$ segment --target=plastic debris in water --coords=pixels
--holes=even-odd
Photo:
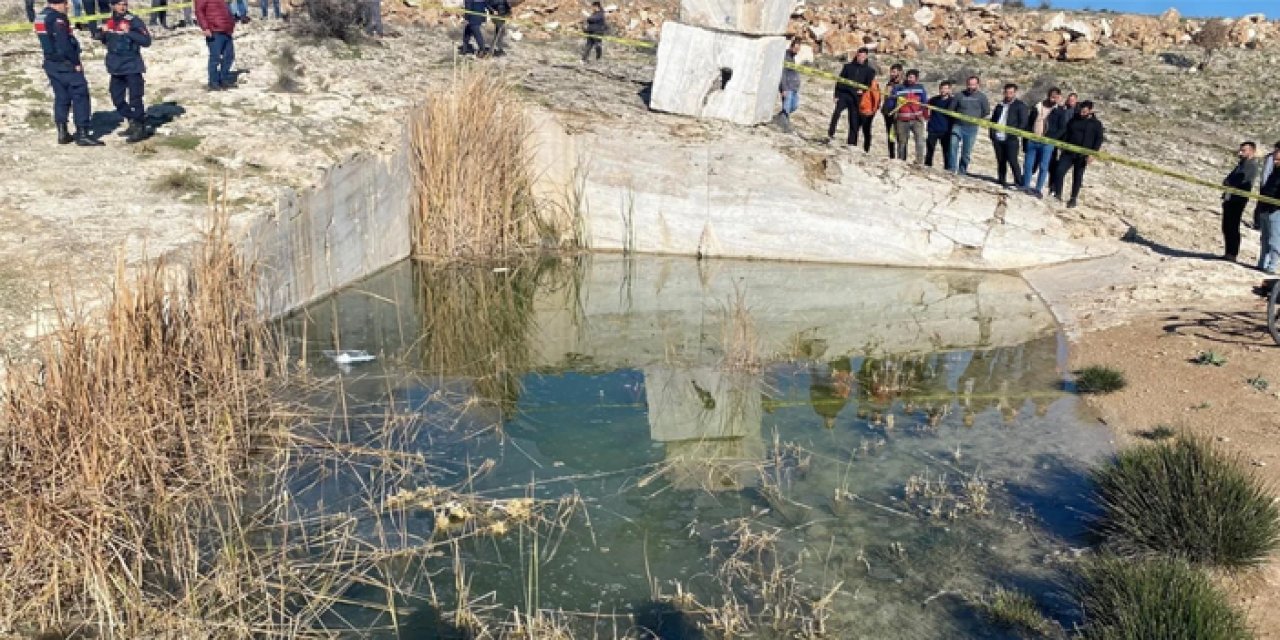
[[[373,355],[364,350],[323,350],[322,354],[336,363],[340,365],[369,362],[376,360],[376,356]]]

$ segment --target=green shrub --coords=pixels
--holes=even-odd
[[[1142,437],[1154,441],[1163,441],[1171,439],[1178,435],[1178,431],[1168,425],[1159,425],[1154,428],[1138,434]]]
[[[1110,549],[1123,555],[1167,554],[1198,564],[1237,568],[1260,564],[1280,543],[1280,512],[1266,487],[1238,460],[1219,452],[1207,440],[1189,437],[1172,442],[1130,448],[1093,472],[1095,499],[1102,512],[1095,526]]]
[[[997,588],[990,596],[982,601],[981,610],[992,623],[1012,630],[1024,636],[1041,637],[1053,633],[1055,625],[1042,615],[1034,599],[1030,596],[1019,591]]]
[[[1227,363],[1227,359],[1223,356],[1214,351],[1201,351],[1193,361],[1194,364],[1201,365],[1223,366]]]
[[[1076,388],[1078,392],[1089,394],[1105,394],[1121,390],[1126,386],[1127,382],[1122,372],[1103,366],[1090,366],[1075,372],[1076,380]]]
[[[1231,607],[1225,595],[1214,586],[1207,576],[1179,560],[1168,558],[1149,558],[1138,561],[1111,556],[1102,556],[1082,563],[1074,590],[1086,620],[1082,637],[1091,640],[1239,640],[1253,637],[1246,625],[1242,614]]]

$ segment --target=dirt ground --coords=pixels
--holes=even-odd
[[[1255,297],[1241,297],[1209,307],[1183,308],[1140,317],[1121,326],[1085,333],[1075,343],[1071,357],[1073,367],[1101,364],[1123,370],[1129,382],[1127,389],[1114,394],[1089,398],[1088,403],[1099,418],[1115,431],[1118,447],[1147,441],[1142,434],[1160,424],[1212,438],[1226,451],[1239,455],[1274,489],[1280,489],[1280,350],[1265,330],[1265,301]],[[1261,638],[1280,638],[1280,560],[1273,560],[1267,567],[1243,579],[1226,580]],[[1221,366],[1194,364],[1201,352],[1214,352],[1226,360]],[[1248,381],[1261,377],[1269,382],[1265,391]]]

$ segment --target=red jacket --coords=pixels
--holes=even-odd
[[[213,33],[232,34],[234,30],[236,22],[224,0],[195,0],[195,18],[202,29]]]

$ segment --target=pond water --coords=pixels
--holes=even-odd
[[[384,581],[396,581],[395,615],[352,604],[334,614],[345,622],[398,631],[405,638],[459,637],[468,617],[510,624],[513,610],[550,612],[539,637],[558,637],[552,625],[568,626],[576,637],[642,637],[640,626],[663,638],[724,637],[750,630],[758,637],[797,637],[821,630],[831,637],[929,638],[1006,637],[978,614],[972,602],[998,585],[1034,595],[1047,615],[1069,623],[1075,615],[1056,582],[1058,561],[1083,543],[1087,466],[1111,451],[1106,430],[1082,417],[1076,398],[1063,392],[1065,349],[1052,315],[1015,276],[840,266],[599,255],[563,260],[452,268],[404,263],[313,305],[287,323],[286,330],[313,377],[341,390],[308,396],[347,438],[419,455],[415,464],[336,470],[295,490],[299,509],[336,510],[362,499],[380,514],[361,533],[389,549],[432,549],[413,561],[378,565]],[[337,365],[324,353],[357,348],[379,356],[373,363]],[[346,598],[386,606],[385,589],[356,585]]]

